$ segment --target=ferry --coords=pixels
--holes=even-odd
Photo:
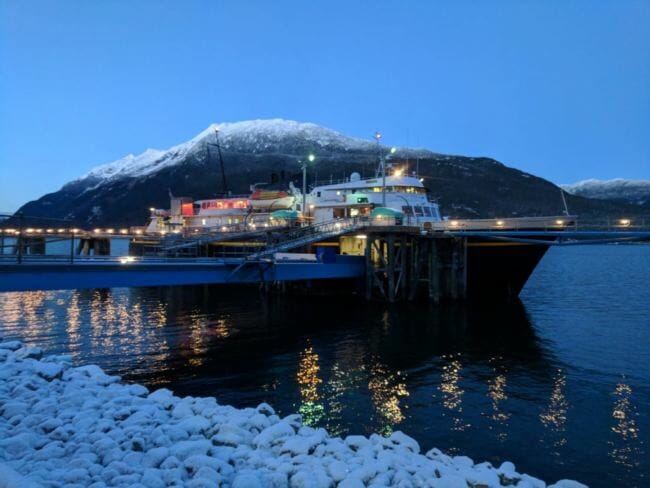
[[[397,170],[385,177],[362,178],[357,171],[341,181],[315,182],[310,191],[304,198],[301,191],[291,184],[287,190],[268,190],[260,188],[260,184],[252,185],[250,195],[232,196],[194,201],[186,197],[172,197],[170,209],[150,209],[151,215],[145,232],[149,234],[182,233],[202,231],[224,232],[245,230],[250,227],[317,224],[336,219],[361,217],[370,218],[374,209],[382,208],[387,210],[382,214],[400,224],[419,226],[430,229],[434,223],[442,220],[438,204],[431,199],[422,179],[413,174],[405,175]]]

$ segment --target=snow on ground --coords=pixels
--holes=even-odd
[[[74,367],[67,356],[44,356],[40,348],[23,346],[17,341],[0,342],[0,488],[49,487],[147,487],[184,486],[190,488],[229,486],[236,488],[269,487],[328,487],[351,488],[373,486],[462,488],[487,486],[546,487],[543,481],[517,472],[509,461],[496,468],[487,463],[475,464],[470,458],[462,456],[450,457],[435,448],[422,455],[415,440],[400,432],[384,437],[374,434],[369,437],[351,435],[345,438],[330,437],[324,429],[315,429],[302,425],[299,414],[280,418],[267,403],[246,410],[218,404],[215,398],[176,397],[169,390],[161,389],[151,393],[142,385],[122,383],[119,377],[106,375],[97,365]],[[552,486],[558,488],[580,488],[583,484],[564,480]]]

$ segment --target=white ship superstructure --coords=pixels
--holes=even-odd
[[[316,184],[307,196],[306,215],[312,218],[317,223],[338,218],[349,218],[369,216],[374,208],[385,207],[403,214],[405,224],[429,227],[431,223],[441,220],[438,204],[430,200],[421,179],[413,175],[394,174],[385,178],[379,177],[362,179],[358,173],[352,173],[348,179],[340,182],[324,184]]]

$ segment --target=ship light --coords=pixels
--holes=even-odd
[[[179,234],[182,232],[178,229],[176,229],[172,231],[174,234]]]
[[[153,213],[153,211],[154,213],[156,209],[154,207],[150,207],[149,210],[149,211]]]
[[[504,221],[502,220],[497,220],[496,223],[496,225],[500,227],[504,225]]]
[[[76,233],[80,231],[78,230],[80,229],[75,228],[71,229],[72,234],[73,233]]]
[[[625,226],[626,227],[630,225],[631,223],[630,219],[621,219],[619,222],[621,226]]]
[[[65,231],[65,229],[61,228],[56,231],[59,233],[64,233]]]
[[[34,229],[33,228],[30,228],[26,229],[26,232],[29,233],[33,233],[34,231]]]
[[[53,233],[54,231],[54,229],[47,229],[46,232],[49,233]]]
[[[390,150],[390,154],[396,154],[394,153],[398,150],[397,149],[396,147],[392,147]]]
[[[5,233],[14,233],[16,232],[15,229],[10,228],[6,228],[8,229],[5,229]]]
[[[136,230],[135,233],[136,235],[140,235],[142,234],[142,230]]]
[[[131,263],[135,261],[135,258],[132,256],[124,256],[119,259],[119,262],[122,264],[126,264]]]
[[[41,228],[37,229],[35,229],[35,232],[40,233],[44,232],[43,231],[43,229]]]
[[[355,236],[356,238],[361,239],[366,239],[367,237],[367,235],[363,234],[359,234]]]
[[[164,236],[166,233],[166,231],[165,230],[161,230],[160,233],[160,234]]]
[[[106,232],[110,234],[114,233],[114,229],[107,229]]]
[[[555,221],[555,224],[559,226],[565,225],[564,224],[564,220],[560,219],[559,219]]]
[[[226,226],[222,226],[221,229],[221,230],[225,232],[226,230],[227,232],[227,228]]]
[[[402,176],[403,170],[400,168],[395,170],[393,176],[399,177]]]
[[[453,227],[457,227],[459,224],[460,223],[456,220],[452,220],[451,222],[450,220],[450,225]]]
[[[128,233],[128,229],[120,229],[120,234],[126,234]]]
[[[423,183],[424,182],[424,178],[420,178],[419,181]]]

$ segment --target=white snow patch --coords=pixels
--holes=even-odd
[[[297,414],[280,419],[269,405],[240,409],[218,404],[214,398],[175,397],[169,390],[158,390],[149,394],[144,386],[123,384],[117,377],[107,375],[97,366],[72,367],[68,357],[49,356],[41,360],[42,351],[13,342],[0,342],[0,449],[0,488],[16,488],[73,486],[194,487],[229,486],[237,488],[270,487],[334,487],[343,488],[399,486],[448,487],[489,486],[545,487],[545,482],[516,471],[513,463],[505,462],[497,469],[488,463],[474,464],[473,460],[464,456],[450,457],[435,448],[423,455],[416,440],[400,432],[384,437],[374,434],[369,437],[351,435],[344,439],[329,436],[325,430],[304,426]],[[585,488],[579,482],[563,480],[552,486],[558,488]]]

